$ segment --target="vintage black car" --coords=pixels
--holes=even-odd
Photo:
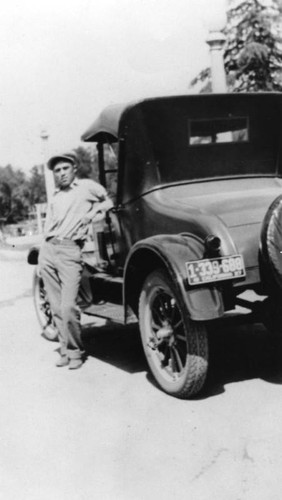
[[[248,94],[212,94],[154,98],[106,108],[82,136],[83,141],[97,143],[100,181],[113,193],[114,205],[102,225],[95,233],[95,253],[85,251],[86,263],[81,292],[81,308],[99,314],[101,301],[116,313],[126,321],[133,316],[138,319],[143,348],[151,371],[159,386],[170,395],[186,399],[198,393],[204,385],[208,367],[208,342],[207,329],[210,324],[244,307],[253,319],[264,321],[275,328],[279,325],[279,297],[282,280],[280,242],[282,232],[280,219],[282,186],[281,171],[282,95],[277,93]],[[42,281],[36,272],[35,298],[39,315],[43,320],[46,336],[51,338],[55,335]],[[31,249],[29,263],[37,263],[37,249]]]

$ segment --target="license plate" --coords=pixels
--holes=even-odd
[[[231,255],[233,256],[220,257],[187,262],[185,263],[187,271],[189,285],[203,284],[231,279],[244,277],[246,274],[242,255]]]

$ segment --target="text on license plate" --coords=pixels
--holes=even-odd
[[[244,261],[243,260],[242,255],[231,255],[233,256],[220,257],[187,262],[185,263],[187,271],[189,285],[193,285],[218,281],[235,278],[245,277]]]

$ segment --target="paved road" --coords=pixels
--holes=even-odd
[[[182,401],[169,397],[157,389],[148,375],[136,328],[100,328],[93,318],[92,323],[84,326],[84,336],[89,356],[87,363],[78,371],[54,368],[57,344],[48,342],[40,337],[31,297],[31,268],[26,265],[20,252],[4,253],[0,251],[0,440],[0,498],[4,500],[188,500],[280,500],[282,485],[282,357],[280,349],[275,349],[263,326],[226,327],[211,333],[211,367],[206,392],[194,401]]]

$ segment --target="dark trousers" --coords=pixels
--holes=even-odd
[[[79,289],[83,267],[81,249],[75,242],[70,241],[55,243],[51,241],[44,242],[40,250],[39,259],[39,267],[53,315],[55,324],[58,330],[60,345],[61,355],[66,355],[70,358],[80,358],[84,353],[81,337],[80,312],[77,302]]]

